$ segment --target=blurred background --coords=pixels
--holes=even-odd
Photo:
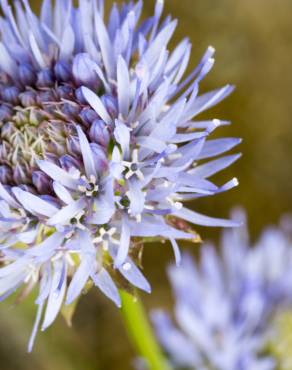
[[[292,0],[166,0],[165,13],[170,13],[180,20],[174,42],[188,35],[194,45],[191,66],[194,67],[208,45],[216,47],[216,65],[202,85],[202,90],[212,89],[229,82],[237,86],[235,93],[207,116],[232,120],[232,126],[219,129],[218,135],[242,137],[243,141],[238,150],[244,154],[241,160],[216,178],[218,185],[235,176],[240,179],[240,187],[225,194],[197,202],[192,206],[197,210],[215,216],[227,217],[233,205],[243,205],[248,213],[251,234],[254,239],[266,224],[276,223],[280,215],[292,210],[292,45]],[[80,302],[75,315],[72,328],[68,328],[61,316],[47,332],[39,333],[33,355],[26,354],[26,347],[35,314],[33,297],[20,306],[14,307],[8,302],[0,305],[0,368],[4,370],[24,370],[28,369],[49,370],[126,370],[132,369],[133,349],[126,336],[118,310],[94,289]],[[171,248],[166,245],[148,245],[144,253],[144,269],[154,289],[151,295],[142,297],[147,307],[168,307],[172,302],[164,268],[172,259]],[[221,230],[198,229],[203,239],[218,239]],[[146,0],[145,5],[145,15],[152,14],[155,0]],[[39,5],[39,1],[31,1],[36,10]],[[194,253],[200,248],[196,245],[191,247]]]

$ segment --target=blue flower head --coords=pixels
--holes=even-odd
[[[264,354],[271,329],[273,315],[292,306],[292,285],[291,280],[292,260],[291,237],[281,228],[270,228],[265,230],[258,242],[251,249],[246,229],[235,229],[224,233],[220,256],[213,246],[207,245],[203,246],[200,262],[194,262],[190,255],[184,254],[180,268],[170,267],[169,274],[175,297],[175,324],[166,312],[159,310],[153,312],[153,321],[156,327],[157,334],[164,348],[169,354],[176,368],[184,369],[245,370],[273,370],[277,368],[274,359]],[[242,219],[242,213],[236,215]]]
[[[54,7],[50,0],[43,0],[40,18],[33,13],[27,0],[15,1],[12,9],[6,0],[1,0],[3,15],[0,20],[0,217],[0,248],[1,252],[0,295],[2,300],[21,286],[29,286],[29,290],[38,284],[39,294],[37,299],[38,313],[30,343],[30,350],[40,321],[43,331],[53,322],[64,303],[69,304],[78,298],[87,283],[91,282],[119,306],[120,300],[117,286],[128,284],[150,293],[149,284],[135,263],[136,250],[145,238],[170,239],[178,264],[180,257],[177,240],[195,238],[189,228],[180,228],[178,220],[206,226],[235,226],[233,221],[211,218],[192,211],[184,206],[186,201],[223,192],[237,185],[236,178],[219,187],[208,180],[212,175],[233,163],[239,155],[219,156],[235,146],[241,141],[235,138],[209,139],[213,131],[227,122],[216,119],[204,121],[197,119],[199,115],[221,101],[232,92],[233,87],[229,85],[204,94],[199,93],[199,83],[212,68],[214,49],[209,47],[198,65],[189,75],[185,76],[192,46],[186,38],[172,51],[168,51],[168,44],[176,27],[176,21],[168,17],[162,21],[163,1],[157,0],[153,17],[140,22],[142,1],[125,3],[120,8],[114,4],[105,22],[103,1],[91,0],[80,0],[76,7],[71,0],[56,1]]]

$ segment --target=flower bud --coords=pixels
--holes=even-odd
[[[103,103],[106,108],[107,112],[111,115],[112,118],[117,118],[118,114],[118,112],[117,101],[111,96],[107,95],[103,95],[101,98],[101,99]]]
[[[7,166],[5,165],[1,165],[0,168],[0,183],[5,184],[9,184],[12,180],[12,173],[11,169]]]
[[[27,177],[26,171],[24,169],[21,165],[17,163],[13,169],[13,180],[14,180],[16,184],[21,185],[19,184],[24,184],[29,182],[29,180]]]
[[[82,104],[87,104],[87,102],[83,94],[82,89],[81,87],[80,87],[76,89],[75,92],[75,96],[79,103]]]
[[[27,107],[35,106],[37,103],[37,97],[35,92],[31,91],[25,91],[25,92],[20,94],[20,99],[22,106]]]
[[[60,86],[59,85],[57,89],[56,90],[57,94],[60,100],[61,99],[67,99],[72,98],[72,88],[68,86],[64,85]]]
[[[81,152],[79,138],[76,136],[69,136],[71,137],[67,138],[67,147],[69,154],[74,155],[79,155]]]
[[[36,83],[37,79],[37,77],[35,73],[33,67],[28,64],[21,64],[19,67],[18,72],[19,78],[21,83],[25,86],[32,86]]]
[[[106,155],[103,149],[100,145],[93,143],[91,143],[90,146],[92,151],[96,169],[98,170],[96,171],[104,171],[107,169],[108,165],[108,163]]]
[[[3,100],[14,105],[17,105],[19,102],[19,97],[20,91],[18,87],[14,86],[10,86],[10,87],[3,88],[1,91],[1,95]]]
[[[94,120],[98,119],[98,114],[92,109],[88,107],[86,107],[82,109],[79,115],[85,125],[87,126],[92,124]]]
[[[65,103],[62,107],[62,113],[67,116],[75,118],[79,115],[80,109],[79,105],[72,102],[73,103]]]
[[[53,73],[50,69],[44,69],[38,73],[37,80],[37,86],[40,87],[51,87],[54,85],[55,79]]]
[[[5,123],[1,129],[1,138],[9,140],[14,132],[14,125],[13,123],[9,121],[10,122]]]
[[[110,136],[107,125],[101,120],[98,119],[94,121],[90,128],[89,135],[91,140],[101,145],[106,147],[108,145],[110,138]]]
[[[69,155],[65,154],[59,160],[61,165],[64,170],[68,171],[73,167],[79,169],[81,168],[81,164],[78,160],[73,157]]]
[[[37,96],[37,100],[39,104],[50,102],[54,102],[56,99],[54,92],[51,90],[48,90],[44,91],[40,91]]]
[[[5,105],[1,105],[0,108],[0,122],[2,122],[10,119],[11,116],[13,112],[12,111],[9,107]]]
[[[50,192],[51,190],[51,181],[48,176],[44,173],[40,171],[34,171],[32,175],[32,181],[39,193],[45,194]]]
[[[71,67],[69,63],[65,61],[61,60],[56,63],[54,67],[54,72],[56,77],[58,81],[65,82],[69,81],[71,78]]]
[[[2,141],[0,145],[0,159],[3,161],[7,160],[7,158],[9,151],[9,144],[7,142],[3,141]]]
[[[91,58],[89,54],[85,53],[81,53],[76,55],[73,61],[73,65],[72,69],[75,80],[78,85],[84,85],[93,89],[97,89],[98,88],[100,84],[99,79],[94,69],[95,62],[94,64],[94,62]]]

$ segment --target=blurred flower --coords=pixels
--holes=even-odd
[[[246,229],[238,229],[225,232],[223,236],[222,249],[222,256],[217,254],[214,247],[207,245],[202,248],[201,262],[194,262],[190,256],[184,254],[181,268],[170,267],[169,275],[176,299],[175,310],[176,325],[165,311],[153,311],[153,319],[160,340],[164,348],[169,354],[177,368],[227,370],[276,369],[275,360],[265,353],[265,347],[268,343],[268,339],[273,327],[272,320],[275,314],[283,311],[292,304],[292,256],[291,239],[282,228],[267,228],[258,241],[251,249]]]
[[[119,306],[120,302],[117,286],[132,285],[149,292],[149,284],[136,265],[135,256],[141,242],[148,238],[169,239],[173,246],[178,263],[180,259],[177,239],[194,239],[194,232],[182,220],[205,226],[235,226],[233,221],[211,218],[184,208],[184,201],[223,192],[237,185],[236,178],[219,187],[208,180],[212,175],[233,163],[239,155],[228,155],[200,164],[200,160],[216,157],[236,146],[241,140],[233,138],[207,140],[211,132],[227,122],[218,120],[202,121],[194,120],[199,114],[217,104],[233,91],[233,87],[229,85],[199,96],[199,83],[212,68],[214,49],[209,47],[198,65],[189,76],[184,78],[190,55],[191,45],[186,38],[170,53],[167,48],[176,27],[176,21],[168,17],[162,22],[163,1],[157,0],[153,16],[139,23],[143,2],[123,4],[121,10],[113,4],[107,24],[103,19],[104,5],[102,1],[82,0],[76,8],[71,0],[57,1],[53,7],[50,0],[43,0],[40,18],[33,13],[27,0],[15,2],[13,10],[6,0],[1,0],[3,16],[0,20],[1,39],[0,44],[0,196],[1,200],[0,237],[1,248],[0,295],[3,300],[22,285],[25,295],[38,283],[40,288],[37,300],[38,313],[29,348],[32,344],[44,310],[43,331],[53,322],[63,303],[71,304],[87,285],[94,284]]]

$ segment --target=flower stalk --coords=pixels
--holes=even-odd
[[[120,291],[122,303],[121,311],[124,323],[129,336],[138,353],[146,362],[149,370],[173,370],[165,358],[156,339],[148,319],[141,301],[137,295],[134,296],[125,291]]]

